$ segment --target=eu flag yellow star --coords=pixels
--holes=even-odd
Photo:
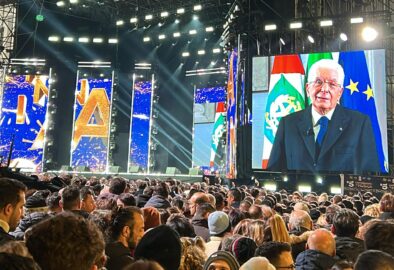
[[[359,82],[353,82],[350,78],[350,85],[349,85],[345,87],[351,91],[351,95],[355,92],[359,92],[358,88],[357,87]]]
[[[369,85],[367,85],[367,90],[363,92],[363,93],[367,95],[367,102],[371,97],[375,97],[374,96],[372,88],[371,89]]]

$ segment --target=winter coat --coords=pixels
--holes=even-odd
[[[337,237],[335,238],[336,244],[336,255],[338,259],[345,260],[349,261],[354,263],[357,259],[358,255],[364,251],[364,241],[360,239],[352,237]]]
[[[159,195],[155,195],[151,197],[145,205],[144,207],[154,207],[158,209],[164,209],[172,207],[168,200],[163,197]]]
[[[311,250],[309,249],[302,252],[297,256],[296,263],[296,270],[327,270],[331,268],[335,263],[335,262],[334,258],[324,253],[315,250]]]

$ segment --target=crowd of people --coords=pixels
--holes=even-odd
[[[126,270],[261,270],[269,269],[331,270],[379,270],[394,269],[394,195],[388,193],[379,198],[368,192],[352,196],[294,192],[282,191],[272,192],[256,186],[229,187],[202,183],[184,183],[171,178],[165,180],[149,179],[131,180],[116,176],[99,179],[95,177],[87,178],[76,175],[64,175],[56,179],[62,185],[58,192],[28,188],[20,181],[9,178],[0,178],[0,269],[9,270],[88,270],[93,269]]]

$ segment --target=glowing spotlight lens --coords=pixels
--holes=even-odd
[[[320,25],[321,27],[325,27],[332,26],[333,25],[333,21],[331,20],[322,20],[324,21],[320,21]]]
[[[356,24],[363,23],[363,18],[361,17],[357,17],[355,18],[351,18],[350,21],[351,24]]]
[[[277,28],[276,24],[268,24],[270,25],[265,25],[265,28],[264,26],[265,31],[273,31],[277,29]]]
[[[280,38],[280,42],[284,47],[286,44],[283,38]]]
[[[57,36],[50,36],[49,38],[48,36],[48,41],[55,42],[59,42],[60,40],[61,39]]]
[[[166,11],[162,12],[161,12],[160,16],[161,14],[161,17],[168,17],[169,15],[170,14]]]
[[[81,37],[77,40],[81,43],[88,43],[89,42],[89,38],[85,37]]]
[[[206,27],[206,32],[213,32],[214,30],[214,29],[211,25],[210,27]]]
[[[197,34],[197,30],[193,29],[189,31],[190,36],[191,35],[193,35]]]
[[[307,37],[309,42],[312,43],[314,43],[315,42],[313,37],[311,35],[307,35],[309,36]]]
[[[173,32],[173,37],[180,37],[181,33],[180,35],[180,32],[175,32],[174,34]]]
[[[197,15],[193,15],[193,20],[198,20],[198,16]]]
[[[184,14],[185,13],[185,9],[183,8],[178,8],[176,12],[178,14]]]
[[[74,38],[72,37],[65,37],[64,36],[63,41],[68,42],[73,42],[74,40]]]
[[[108,38],[108,43],[111,44],[117,44],[118,43],[118,39],[114,38],[110,38],[109,40]]]
[[[272,183],[266,183],[265,185],[264,183],[264,188],[267,190],[275,192],[277,189],[277,185]]]
[[[348,39],[347,35],[345,33],[341,33],[340,35],[340,39],[343,41],[347,41]]]
[[[378,36],[378,32],[374,28],[367,26],[362,31],[362,37],[366,42],[370,42],[374,41],[377,37]]]
[[[204,55],[205,54],[205,50],[198,50],[197,54],[200,55]]]
[[[290,29],[298,29],[302,28],[302,23],[300,22],[295,22],[290,24]]]
[[[298,187],[298,191],[308,193],[312,192],[311,191],[311,186],[305,185],[299,185]]]
[[[150,37],[144,37],[143,40],[145,42],[149,42],[151,40]]]
[[[103,43],[103,38],[93,38],[93,43]]]
[[[145,20],[152,20],[153,19],[153,15],[150,14],[145,16]]]
[[[220,48],[215,48],[211,51],[216,54],[219,53],[220,53]]]
[[[65,2],[63,1],[60,1],[56,2],[56,5],[59,7],[63,7],[65,4]]]
[[[135,23],[139,20],[135,17],[134,17],[130,19],[130,23]]]
[[[195,5],[193,8],[194,11],[200,11],[202,9],[202,5]]]
[[[178,20],[177,18],[175,21],[176,24],[179,24],[180,22],[179,18]]]
[[[78,0],[70,0],[68,1],[72,4],[74,4],[78,3]]]
[[[116,22],[116,25],[119,26],[124,25],[124,21],[122,20],[120,20]]]
[[[166,35],[162,34],[157,37],[159,38],[157,39],[162,40],[166,38]]]
[[[190,56],[190,53],[188,52],[183,52],[182,55],[182,57],[186,57]]]
[[[322,184],[323,183],[323,179],[320,177],[319,176],[316,180],[317,183]]]

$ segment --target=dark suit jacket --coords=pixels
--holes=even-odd
[[[301,111],[294,113],[282,118],[279,124],[270,158],[268,164],[268,170],[277,171],[296,170],[318,172],[326,171],[345,172],[351,172],[357,174],[364,172],[376,172],[381,171],[380,168],[373,131],[369,117],[356,111],[347,109],[337,105],[328,126],[328,129],[319,154],[316,155],[315,139],[313,130],[311,106]]]
[[[5,232],[1,226],[0,229],[0,245],[2,245],[10,241],[14,241],[16,239],[13,236]]]

